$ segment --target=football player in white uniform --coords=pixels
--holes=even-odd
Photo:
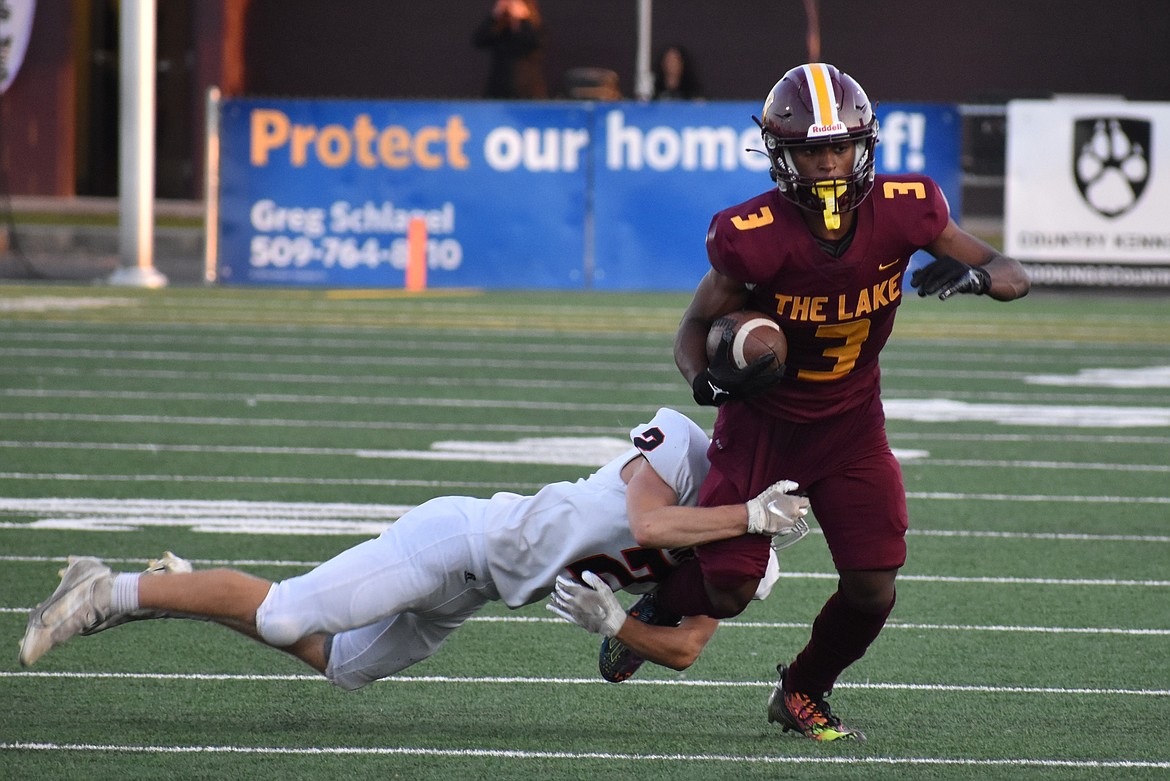
[[[175,558],[145,573],[114,573],[97,558],[71,557],[57,590],[31,612],[19,657],[28,667],[47,651],[78,634],[93,634],[130,620],[168,616],[209,619],[298,657],[343,689],[354,690],[431,656],[450,634],[491,599],[515,608],[546,598],[561,575],[562,585],[580,587],[559,601],[564,615],[589,629],[587,614],[602,604],[602,634],[619,635],[649,660],[675,667],[687,667],[715,630],[716,619],[689,616],[679,628],[648,626],[604,607],[616,604],[610,589],[649,590],[685,557],[682,548],[748,533],[779,534],[798,538],[806,530],[807,499],[791,495],[795,485],[785,481],[770,487],[746,504],[696,508],[698,489],[708,470],[706,434],[690,418],[664,408],[649,422],[630,431],[633,447],[585,479],[551,484],[530,497],[500,492],[489,499],[441,496],[412,509],[377,538],[358,544],[302,575],[274,583],[230,568],[194,571]],[[614,601],[595,604],[588,599],[595,593]],[[598,586],[596,593],[581,586],[581,580]],[[776,574],[756,596],[766,596]]]

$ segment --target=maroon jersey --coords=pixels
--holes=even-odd
[[[827,252],[811,234],[798,207],[782,197],[775,189],[714,215],[706,242],[710,263],[718,272],[752,286],[747,307],[773,315],[789,340],[784,379],[766,394],[747,402],[765,414],[797,422],[820,420],[849,409],[879,392],[878,355],[888,339],[903,292],[903,279],[911,255],[937,238],[947,224],[950,209],[936,183],[924,175],[877,175],[873,190],[857,210],[852,242],[839,258]]]

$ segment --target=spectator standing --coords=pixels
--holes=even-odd
[[[477,48],[490,50],[490,62],[488,76],[483,95],[492,99],[542,99],[547,97],[547,87],[543,71],[543,58],[544,48],[542,22],[537,0],[496,0],[492,10],[475,31],[473,42]]]
[[[703,97],[700,84],[691,55],[683,46],[673,44],[666,47],[659,56],[654,71],[654,88],[653,99],[658,100],[668,100],[672,99],[685,100],[699,99]]]

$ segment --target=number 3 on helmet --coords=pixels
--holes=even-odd
[[[771,165],[771,175],[782,195],[799,206],[813,211],[840,214],[857,208],[869,194],[874,182],[874,150],[878,134],[878,124],[871,102],[858,82],[832,65],[821,63],[812,63],[792,68],[776,83],[765,100],[761,119],[757,119]],[[831,204],[825,182],[799,174],[791,154],[797,146],[855,143],[854,165],[850,175],[833,181]]]

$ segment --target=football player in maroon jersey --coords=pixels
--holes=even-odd
[[[811,639],[791,664],[777,666],[781,678],[769,701],[769,720],[816,740],[865,739],[833,715],[824,699],[843,670],[862,657],[883,627],[895,601],[895,578],[905,559],[906,501],[901,472],[887,441],[880,395],[878,357],[890,334],[896,311],[907,291],[905,276],[912,253],[923,248],[936,259],[909,280],[920,296],[984,295],[1003,302],[1025,296],[1030,284],[1021,265],[958,227],[937,184],[923,174],[874,175],[874,150],[879,128],[871,103],[860,84],[831,65],[816,63],[793,68],[773,87],[764,104],[760,124],[776,188],[715,214],[706,239],[710,268],[698,286],[675,337],[675,359],[699,404],[719,406],[710,455],[712,467],[699,495],[702,506],[743,502],[782,476],[794,480],[806,491],[839,573],[839,585],[814,622]],[[699,547],[697,558],[666,581],[655,596],[659,612],[727,617],[745,608],[767,561],[769,538],[749,535]],[[789,355],[780,373],[762,364],[737,371],[723,354],[708,361],[705,344],[710,325],[721,315],[741,308],[771,313],[787,336]]]

